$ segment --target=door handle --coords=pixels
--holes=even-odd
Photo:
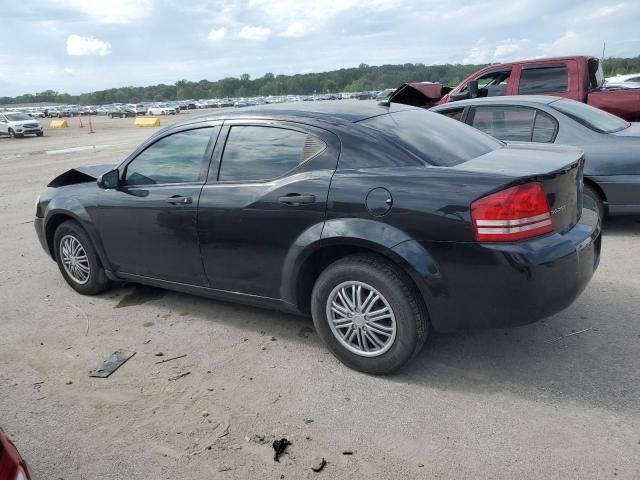
[[[289,195],[279,197],[279,202],[292,206],[315,203],[316,199],[315,195],[287,194]]]
[[[178,195],[173,195],[167,199],[167,203],[174,205],[182,205],[191,204],[193,201],[192,197],[186,197]]]

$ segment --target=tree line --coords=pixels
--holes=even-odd
[[[134,103],[148,101],[166,101],[208,98],[226,98],[293,94],[300,95],[379,90],[396,87],[403,83],[415,81],[426,81],[439,82],[445,85],[455,86],[466,77],[486,65],[457,64],[431,65],[405,63],[407,64],[372,66],[361,63],[358,67],[341,69],[327,72],[290,75],[276,75],[267,72],[263,77],[252,79],[249,74],[243,74],[239,78],[229,77],[213,82],[205,79],[198,81],[181,80],[172,85],[161,84],[143,87],[123,87],[75,95],[49,90],[33,94],[26,94],[15,97],[0,96],[0,104],[42,103],[47,102],[68,104],[93,105],[116,103]],[[606,58],[603,65],[606,76],[640,72],[640,56],[630,58]]]

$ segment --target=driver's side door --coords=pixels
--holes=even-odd
[[[115,273],[126,274],[200,286],[208,286],[201,259],[197,228],[197,210],[201,191],[206,178],[213,149],[220,126],[209,126],[202,128],[193,128],[169,134],[154,142],[120,168],[120,186],[116,189],[100,190],[98,198],[97,219],[101,239],[107,256]]]

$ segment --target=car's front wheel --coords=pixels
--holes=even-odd
[[[81,294],[92,295],[100,293],[108,288],[111,283],[107,277],[98,258],[96,251],[89,237],[79,224],[70,220],[61,224],[56,230],[54,236],[54,249],[56,261],[63,276],[69,285]]]
[[[351,368],[368,373],[379,374],[389,373],[401,367],[422,349],[428,330],[428,314],[418,291],[407,275],[394,264],[379,256],[360,254],[347,257],[332,264],[320,275],[313,289],[311,305],[314,324],[319,335],[336,357]]]

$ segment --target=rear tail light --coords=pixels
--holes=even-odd
[[[548,202],[541,184],[534,182],[508,188],[479,199],[471,204],[471,216],[476,240],[480,241],[499,242],[521,240],[545,234],[554,231]]]

